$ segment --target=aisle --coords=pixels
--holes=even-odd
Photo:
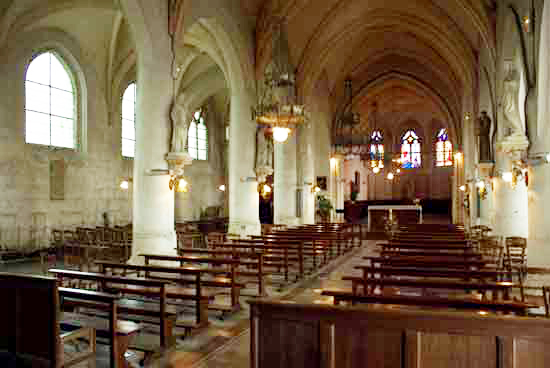
[[[211,349],[192,352],[182,346],[177,347],[175,351],[166,354],[153,367],[164,368],[243,368],[250,366],[250,335],[248,315],[248,309],[247,314],[239,324],[227,331],[228,336],[222,344],[212,343]],[[286,291],[284,296],[276,299],[300,303],[331,303],[330,298],[320,296],[320,288],[333,287],[351,288],[351,284],[340,279],[344,274],[349,275],[358,272],[352,268],[359,262],[361,257],[372,254],[376,241],[364,241],[364,246],[334,262],[326,267],[316,276],[298,286]],[[224,333],[224,329],[218,329],[218,333]],[[186,343],[191,343],[192,338]]]

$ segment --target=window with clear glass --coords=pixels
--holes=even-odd
[[[194,113],[193,118],[190,124],[188,134],[188,151],[191,157],[196,160],[208,160],[208,133],[207,128],[205,124],[204,117],[204,113],[203,109],[199,109]]]
[[[126,89],[123,95],[122,104],[122,157],[133,158],[135,155],[135,133],[136,111],[136,100],[137,88],[136,83],[131,83]]]
[[[373,168],[377,167],[380,168],[384,168],[384,152],[383,137],[381,132],[377,130],[371,134],[370,150],[371,166]]]
[[[448,134],[446,129],[441,129],[437,135],[436,150],[436,166],[441,167],[452,166],[453,162],[452,158],[453,152],[452,144],[449,139]]]
[[[413,130],[408,130],[404,135],[402,139],[401,152],[401,164],[403,169],[420,168],[421,166],[421,146],[420,141],[417,135]]]
[[[31,61],[27,69],[25,80],[25,139],[26,143],[43,145],[47,146],[74,149],[76,145],[76,130],[75,126],[76,114],[76,96],[73,76],[63,59],[56,53],[50,51],[39,54]]]

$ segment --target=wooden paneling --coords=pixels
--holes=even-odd
[[[259,367],[270,366],[276,361],[280,363],[279,367],[292,368],[315,367],[319,366],[320,353],[319,348],[319,328],[317,324],[304,322],[288,320],[281,324],[281,320],[267,318],[260,320],[260,331],[269,331],[269,333],[260,333],[259,338],[260,347],[259,352]]]
[[[436,368],[440,367],[451,368],[497,368],[498,356],[497,343],[496,338],[489,336],[467,336],[444,334],[422,334],[420,340],[419,355],[419,360],[422,364],[417,368]]]
[[[373,330],[366,324],[342,323],[335,326],[335,358],[338,368],[350,368],[354,367],[377,368],[400,368],[402,365],[402,353],[401,348],[402,344],[403,334],[398,331],[386,331],[379,329]]]
[[[411,309],[382,306],[339,307],[322,305],[304,305],[257,300],[250,302],[253,333],[251,352],[259,352],[258,359],[252,359],[254,368],[282,368],[305,367],[337,368],[541,368],[550,366],[550,321],[542,318],[532,318],[439,311],[425,312]]]

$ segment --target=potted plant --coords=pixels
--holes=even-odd
[[[330,219],[330,214],[333,207],[329,199],[328,199],[324,196],[318,196],[317,198],[318,208],[318,212],[321,218],[322,223],[323,222],[328,222]]]
[[[352,202],[355,202],[357,199],[359,192],[357,191],[352,191],[350,195],[350,198]]]

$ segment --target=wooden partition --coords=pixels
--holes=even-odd
[[[272,368],[276,367],[293,368],[311,367],[330,368],[473,368],[542,368],[550,366],[550,320],[543,319],[502,316],[492,316],[473,313],[410,310],[379,306],[339,307],[324,305],[305,305],[257,300],[251,302],[251,368]]]

